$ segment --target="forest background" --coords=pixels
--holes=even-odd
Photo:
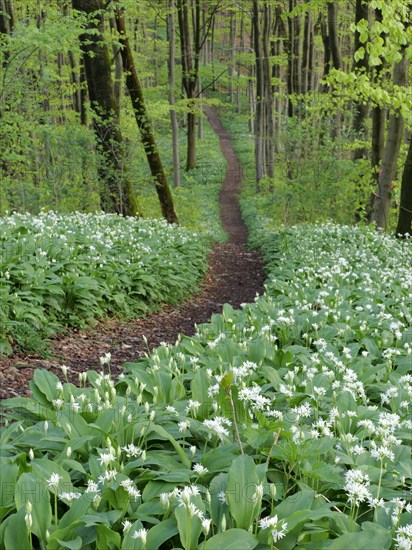
[[[202,106],[209,103],[232,106],[232,120],[243,124],[243,132],[255,141],[255,157],[250,159],[247,176],[255,179],[255,191],[263,209],[279,209],[279,222],[290,223],[331,218],[338,222],[373,221],[378,227],[395,229],[400,234],[411,232],[412,208],[411,146],[410,141],[412,97],[409,76],[411,55],[410,3],[405,0],[354,2],[315,0],[264,1],[224,0],[111,1],[91,0],[34,2],[30,0],[0,0],[0,145],[0,213],[54,209],[62,212],[102,210],[124,214],[160,215],[175,223],[178,217],[170,188],[177,197],[187,195],[195,174],[207,185],[208,173],[224,170],[218,162],[213,168],[201,158],[196,172],[196,144],[204,135]],[[182,205],[181,222],[190,217]],[[160,208],[153,202],[157,190]]]

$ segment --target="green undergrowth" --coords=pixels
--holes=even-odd
[[[206,269],[210,237],[207,233],[197,234],[176,226],[171,226],[161,220],[146,220],[99,214],[82,214],[60,215],[53,212],[38,215],[16,214],[0,219],[0,354],[6,354],[17,348],[30,351],[44,352],[47,345],[44,339],[68,326],[84,327],[107,315],[115,315],[124,318],[143,315],[165,303],[175,304],[193,292]]]
[[[79,376],[79,388],[45,370],[37,370],[31,383],[33,398],[4,401],[6,422],[1,434],[0,548],[95,549],[252,549],[409,549],[412,537],[411,472],[410,466],[412,374],[411,240],[401,242],[368,229],[329,224],[289,228],[266,235],[262,244],[270,272],[264,295],[237,311],[226,305],[222,314],[199,326],[194,337],[183,337],[174,345],[162,345],[150,355],[126,366],[117,383],[111,378],[109,354],[101,358],[101,372],[91,370]]]
[[[245,185],[242,195],[242,210],[246,221],[253,223],[258,218],[274,229],[283,225],[287,226],[303,223],[322,223],[332,220],[336,223],[353,224],[357,218],[362,216],[374,190],[372,174],[367,160],[351,161],[351,140],[344,136],[335,141],[328,137],[331,131],[326,121],[316,119],[316,111],[307,110],[307,118],[302,120],[289,120],[288,126],[282,127],[275,156],[275,175],[273,180],[264,178],[257,189],[254,153],[254,136],[248,130],[248,115],[235,113],[232,107],[228,105],[220,110],[222,121],[232,137],[235,150],[242,163]],[[397,203],[394,199],[391,211],[391,229],[396,220]],[[396,183],[394,197],[398,197],[399,189]]]
[[[203,138],[197,141],[197,163],[195,169],[188,172],[184,171],[183,162],[181,168],[181,185],[173,188],[173,176],[171,158],[171,140],[170,131],[166,130],[164,134],[159,136],[158,145],[165,163],[165,167],[172,190],[178,217],[179,223],[190,230],[207,234],[214,242],[224,242],[227,237],[221,226],[219,199],[219,195],[226,171],[226,163],[220,148],[218,138],[211,128],[206,119],[204,119],[203,131]],[[144,217],[153,218],[161,218],[160,206],[149,174],[143,160],[134,164],[140,167],[138,179],[141,183],[139,190],[139,200]],[[185,134],[181,131],[180,154],[183,158],[186,151]],[[141,151],[136,148],[136,152]]]

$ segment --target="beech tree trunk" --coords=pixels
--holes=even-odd
[[[229,41],[230,43],[229,48],[230,46],[229,64],[228,68],[229,84],[228,94],[230,103],[234,103],[234,80],[235,62],[236,46],[237,24],[236,13],[233,9],[230,14],[230,24],[229,22],[230,34]]]
[[[366,139],[366,123],[369,113],[369,108],[367,104],[362,102],[354,102],[354,115],[353,128],[356,136],[362,139]],[[369,9],[367,4],[365,4],[363,0],[356,0],[355,24],[357,24],[363,19],[369,22]],[[354,71],[358,73],[368,73],[368,55],[365,46],[365,53],[363,58],[354,61]],[[353,159],[355,160],[367,157],[367,151],[366,147],[361,147],[354,150]],[[354,49],[356,53],[363,45],[360,40],[360,33],[355,30]]]
[[[119,105],[116,99],[111,70],[111,63],[109,49],[103,39],[104,29],[104,12],[105,2],[101,0],[71,0],[74,9],[93,16],[89,18],[89,24],[80,38],[91,107],[95,114],[93,124],[101,159],[98,170],[99,178],[102,185],[100,193],[101,208],[106,212],[113,212],[127,216],[135,216],[138,212],[138,207],[131,183],[127,175],[124,145],[119,123]]]
[[[412,138],[410,138],[408,151],[402,178],[401,187],[400,207],[396,234],[401,237],[408,235],[412,237]]]
[[[329,43],[333,65],[334,69],[341,69],[342,65],[341,54],[339,44],[338,32],[337,23],[337,14],[338,8],[336,0],[328,3],[328,27]]]
[[[13,6],[11,0],[0,0],[0,36],[3,35],[7,39],[12,33],[14,29],[15,24],[14,11]],[[3,47],[3,58],[2,65],[5,70],[8,65],[10,54],[7,47]]]
[[[302,75],[302,84],[301,93],[309,93],[312,89],[314,63],[314,25],[312,13],[308,11],[305,16],[304,27],[304,33],[302,57],[302,65],[301,69]]]
[[[198,60],[193,59],[190,30],[189,9],[188,0],[177,0],[179,28],[180,32],[181,55],[182,61],[182,81],[188,103],[187,122],[187,145],[186,170],[188,171],[194,168],[196,164],[196,124],[195,105],[194,101],[197,87],[198,67]],[[199,37],[195,36],[195,42]]]
[[[387,139],[383,155],[382,166],[379,176],[377,191],[374,198],[372,213],[372,220],[378,228],[386,229],[388,220],[391,198],[391,185],[396,176],[396,171],[398,158],[403,136],[403,121],[397,112],[390,115],[387,134]],[[394,85],[401,86],[405,86],[407,81],[408,63],[404,53],[402,60],[395,65],[393,79]]]
[[[0,33],[6,35],[11,35],[14,29],[15,23],[13,6],[11,0],[0,0]]]
[[[263,54],[261,40],[260,18],[259,5],[259,0],[253,0],[253,31],[255,55],[256,81],[256,94],[255,123],[254,127],[255,133],[255,154],[256,176],[256,188],[259,193],[260,190],[260,182],[265,174],[265,161],[264,134],[264,97],[263,64]]]
[[[321,15],[321,30],[322,40],[324,48],[324,70],[323,77],[328,76],[331,66],[331,53],[330,42],[327,25],[325,18]]]
[[[180,186],[180,166],[179,143],[179,132],[177,116],[175,108],[175,23],[175,4],[174,0],[168,0],[168,14],[167,18],[168,32],[168,80],[169,90],[168,88],[170,111],[170,115],[172,134],[173,164],[173,175],[175,188],[176,187]]]
[[[272,24],[272,8],[270,4],[265,2],[263,16],[263,66],[264,88],[264,128],[265,166],[265,174],[273,180],[274,174],[274,106],[272,78],[271,53],[270,43]],[[273,190],[271,182],[269,190]]]
[[[141,139],[155,184],[163,216],[170,223],[178,223],[178,219],[175,211],[172,194],[169,187],[152,131],[150,121],[146,109],[141,85],[139,80],[134,62],[133,55],[127,35],[123,11],[121,8],[117,8],[115,14],[117,29],[120,36],[119,41],[121,45],[121,52],[124,70],[126,74],[126,83],[132,103],[136,119],[141,135]]]
[[[255,56],[256,78],[256,105],[255,128],[255,145],[256,179],[257,191],[260,191],[260,182],[266,176],[273,179],[274,171],[274,146],[273,142],[274,130],[274,121],[273,110],[274,106],[272,80],[272,70],[270,58],[271,54],[270,40],[272,25],[272,9],[269,3],[265,1],[260,11],[259,0],[254,0],[253,5],[253,29]]]
[[[294,72],[296,68],[295,57],[298,54],[295,50],[296,46],[294,18],[288,17],[288,68],[287,79],[288,101],[288,116],[293,117],[295,113],[294,104],[291,98],[293,94],[297,93],[296,88],[295,90],[296,78]],[[289,13],[293,10],[295,6],[295,0],[289,0]]]
[[[328,3],[328,28],[329,44],[331,55],[332,64],[334,69],[338,70],[342,69],[342,60],[339,42],[337,21],[338,5],[336,0]],[[336,139],[340,135],[342,123],[342,112],[338,109],[336,112],[334,119],[334,124],[332,133],[332,137]]]

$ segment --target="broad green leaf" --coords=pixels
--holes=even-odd
[[[152,550],[156,550],[161,547],[161,545],[176,535],[178,531],[177,523],[175,519],[169,518],[156,525],[150,529],[147,535],[147,548]]]
[[[235,520],[237,528],[248,530],[260,509],[260,500],[255,500],[254,496],[259,480],[253,459],[247,455],[241,455],[233,461],[228,473],[228,481],[226,493],[230,511]]]
[[[204,546],[204,550],[252,550],[257,546],[258,542],[257,538],[252,534],[245,530],[237,528],[227,530],[223,533],[220,533],[207,540]]]
[[[116,550],[120,548],[121,542],[121,538],[120,534],[112,530],[105,524],[96,525],[97,541],[97,550]]]
[[[11,463],[9,458],[0,457],[0,506],[8,507],[14,503],[15,487],[16,482],[18,473],[18,467],[15,463]]]
[[[190,468],[191,464],[189,460],[184,451],[177,441],[161,426],[157,424],[152,425],[152,430],[154,431],[163,438],[169,441],[173,446],[181,460],[184,465]]]
[[[30,502],[32,506],[32,532],[41,540],[45,540],[46,536],[46,532],[50,527],[52,519],[52,512],[50,500],[50,494],[44,481],[32,473],[24,472],[17,481],[15,489],[15,501],[17,511],[25,507],[27,502]]]
[[[174,511],[175,517],[177,521],[178,531],[182,545],[186,550],[190,550],[193,548],[197,548],[199,537],[202,531],[202,527],[200,519],[196,516],[191,516],[189,510],[184,506],[178,506]],[[191,502],[199,509],[203,511],[204,507],[201,496],[191,497]]]
[[[62,548],[66,548],[70,550],[81,550],[83,546],[83,542],[81,538],[82,537],[77,536],[76,538],[70,541],[66,541],[58,539],[57,540],[57,541]]]
[[[29,534],[26,526],[25,519],[26,512],[24,508],[21,508],[18,512],[8,517],[4,523],[5,527],[4,532],[4,550],[32,550],[32,547],[29,542]]]
[[[346,550],[350,549],[355,550],[375,550],[379,548],[379,550],[390,550],[392,543],[392,538],[390,533],[376,525],[375,527],[375,531],[371,530],[363,531],[355,533],[347,533],[339,537],[331,542],[328,548],[332,550]]]

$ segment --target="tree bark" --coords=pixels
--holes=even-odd
[[[119,46],[117,44],[113,44],[112,49],[115,70],[114,71],[114,89],[116,102],[120,105],[121,99],[123,70],[121,54]],[[116,28],[116,22],[113,16],[110,19],[110,28],[115,31]]]
[[[401,237],[408,235],[412,238],[412,138],[410,138],[408,151],[402,178],[401,187],[400,207],[396,234]]]
[[[302,66],[301,70],[302,76],[302,93],[308,93],[311,89],[313,66],[314,44],[314,29],[312,12],[308,11],[305,16],[304,27],[304,34],[302,58]]]
[[[138,212],[138,207],[131,183],[127,175],[124,145],[119,123],[119,105],[116,101],[111,70],[109,48],[103,40],[104,28],[104,19],[103,15],[105,4],[104,0],[72,0],[73,9],[92,15],[89,25],[81,37],[81,43],[90,102],[95,115],[93,124],[99,150],[101,154],[101,161],[98,168],[99,178],[102,184],[100,199],[102,209],[107,212],[113,212],[127,216],[135,216]]]
[[[328,29],[329,41],[333,66],[334,68],[338,70],[342,68],[342,64],[340,48],[339,43],[337,21],[337,15],[338,7],[336,1],[328,2]]]
[[[260,182],[264,176],[265,172],[265,151],[263,145],[264,136],[263,127],[264,107],[263,109],[264,93],[263,68],[263,55],[261,39],[259,0],[253,0],[253,31],[255,55],[256,83],[256,96],[255,119],[254,129],[255,131],[255,154],[256,176],[256,190],[260,192]]]
[[[322,15],[321,17],[321,30],[322,40],[324,48],[324,72],[323,77],[325,78],[329,74],[331,66],[331,54],[330,41],[328,32],[327,23]]]
[[[0,36],[4,35],[6,42],[13,31],[15,26],[14,9],[11,0],[0,0]],[[7,45],[3,46],[3,58],[2,65],[5,70],[8,66],[10,55]]]
[[[11,35],[14,29],[15,25],[14,11],[13,6],[11,0],[0,0],[0,33],[6,35]]]
[[[124,70],[126,74],[126,83],[132,103],[136,119],[141,135],[141,139],[155,184],[163,216],[170,223],[179,223],[175,210],[172,196],[161,161],[152,131],[145,104],[141,85],[137,73],[130,44],[126,33],[126,29],[123,11],[121,8],[116,8],[115,14],[117,29],[120,36],[119,41],[121,45],[121,52]]]
[[[176,187],[180,186],[180,166],[179,143],[179,130],[177,116],[175,106],[175,23],[175,4],[174,0],[168,0],[168,14],[167,18],[168,32],[168,89],[172,135],[173,165],[173,175],[175,188]]]
[[[397,162],[403,137],[403,121],[397,112],[390,115],[388,127],[387,138],[383,155],[382,166],[379,176],[378,187],[374,199],[372,214],[372,220],[378,228],[386,229],[388,220],[391,198],[391,185],[396,176]],[[405,86],[407,81],[408,66],[408,62],[403,51],[403,59],[395,65],[393,80],[395,86]]]
[[[292,99],[291,100],[292,95],[296,93],[295,85],[296,83],[296,78],[294,73],[296,66],[294,59],[296,55],[295,46],[296,46],[295,31],[294,18],[288,17],[288,68],[287,79],[288,101],[288,116],[293,117],[295,113],[294,105]],[[289,0],[289,13],[293,10],[295,6],[295,0]]]
[[[188,103],[187,122],[187,145],[186,170],[188,171],[194,168],[196,164],[196,120],[194,99],[197,85],[197,75],[196,64],[193,58],[190,31],[189,11],[188,0],[177,0],[179,28],[180,32],[181,55],[182,61],[182,81]]]
[[[333,68],[337,70],[342,70],[342,61],[339,41],[337,20],[338,6],[337,1],[328,2],[328,32],[330,49]],[[342,113],[340,109],[338,109],[335,114],[334,119],[334,124],[332,132],[332,137],[335,139],[340,136],[342,123]]]
[[[272,25],[272,8],[270,4],[265,2],[263,16],[264,23],[263,28],[263,66],[264,88],[264,136],[265,158],[265,173],[272,181],[274,176],[274,145],[273,141],[274,137],[274,105],[272,79],[271,52],[270,41]],[[272,183],[270,183],[270,190],[272,190]]]
[[[365,139],[367,131],[366,127],[366,123],[369,113],[369,108],[367,104],[362,102],[354,102],[354,113],[353,128],[356,136]],[[355,23],[356,25],[363,19],[369,21],[369,9],[367,4],[365,4],[363,0],[356,0]],[[358,73],[368,73],[368,55],[365,47],[365,53],[363,58],[355,59],[354,64],[354,71]],[[366,147],[359,147],[354,152],[353,159],[356,160],[367,157],[367,151]],[[355,53],[363,46],[360,40],[360,33],[355,30],[354,49]]]
[[[229,25],[230,31],[230,36],[229,40],[230,44],[229,65],[228,69],[229,85],[228,94],[230,103],[234,103],[234,78],[235,62],[236,46],[237,24],[237,14],[233,9],[230,14],[230,21]]]

